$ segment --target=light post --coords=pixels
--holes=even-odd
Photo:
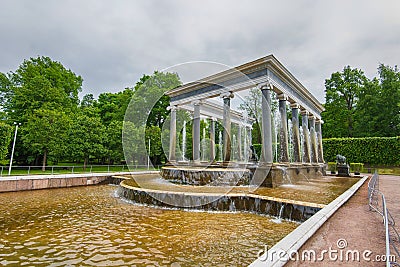
[[[16,141],[17,134],[18,128],[21,124],[21,123],[14,122],[15,126],[16,125],[14,137],[13,143],[11,156],[9,168],[9,172],[8,174],[10,177],[11,173],[12,165],[14,153]]]

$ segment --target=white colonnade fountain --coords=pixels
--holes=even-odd
[[[239,172],[244,178],[236,177],[232,182],[240,184],[254,184],[272,187],[282,184],[287,180],[284,176],[288,174],[293,182],[304,177],[313,178],[322,176],[325,172],[325,166],[323,155],[321,123],[322,125],[321,113],[324,109],[320,102],[272,55],[270,55],[239,66],[181,86],[166,93],[170,98],[171,121],[170,126],[169,163],[162,168],[162,176],[167,179],[178,179],[184,177],[185,183],[201,185],[211,183],[221,178],[221,173]],[[231,108],[231,99],[243,91],[258,87],[261,92],[261,135],[262,139],[260,160],[256,162],[249,160],[251,139],[251,131],[254,120],[242,112]],[[176,109],[188,110],[192,115],[192,161],[183,167],[176,159]],[[273,91],[277,97],[280,121],[278,132],[279,139],[278,160],[274,162],[272,110],[271,95]],[[200,131],[201,119],[208,119],[210,141],[209,156],[208,160],[201,156],[200,144],[201,136]],[[216,121],[222,121],[222,151],[223,155],[217,158],[216,151]],[[232,124],[238,129],[236,133],[237,141],[233,142]],[[288,129],[288,108],[291,113],[291,129]],[[235,153],[235,160],[231,160],[233,148]],[[300,120],[302,129],[303,139],[300,134]],[[237,143],[235,147],[231,147],[233,143]],[[289,151],[291,147],[291,157]]]

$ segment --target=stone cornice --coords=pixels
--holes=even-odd
[[[170,90],[166,94],[172,98],[186,94],[212,85],[216,86],[216,91],[221,90],[223,83],[231,81],[235,79],[242,79],[241,83],[235,84],[235,83],[228,87],[234,91],[258,85],[258,81],[262,82],[266,79],[268,79],[268,70],[275,74],[278,78],[307,100],[311,106],[320,112],[324,111],[324,107],[278,60],[277,60],[272,54],[241,65],[234,68],[223,71],[196,81],[185,84],[177,88]],[[266,70],[264,77],[260,77],[255,79],[251,79],[246,75],[265,70]],[[289,101],[293,102],[290,98],[289,94]],[[314,114],[318,117],[320,114]],[[279,87],[275,87],[279,90]]]

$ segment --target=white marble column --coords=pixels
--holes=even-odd
[[[175,106],[171,106],[167,108],[171,111],[170,116],[170,135],[169,158],[169,162],[175,162],[176,160],[176,111],[177,107]]]
[[[288,136],[287,115],[286,109],[287,97],[285,94],[281,94],[277,96],[279,100],[279,110],[281,119],[280,128],[280,151],[279,162],[288,163],[289,161],[289,157]]]
[[[294,162],[297,163],[301,163],[301,143],[299,127],[299,106],[297,103],[293,103],[292,105],[291,103],[292,113],[292,138],[293,150]]]
[[[271,94],[272,84],[268,83],[260,87],[262,94],[262,128],[262,150],[260,163],[273,163],[272,134],[271,111]]]
[[[194,106],[193,121],[192,132],[192,136],[193,140],[192,143],[193,145],[192,150],[193,156],[193,160],[196,164],[200,162],[200,101],[196,100],[198,101],[193,101],[192,103]]]
[[[223,99],[223,161],[228,163],[231,159],[231,124],[230,103],[230,99],[233,98],[233,94],[230,92],[228,92],[220,95]]]

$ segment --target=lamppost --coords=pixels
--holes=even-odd
[[[14,122],[15,126],[16,125],[14,138],[13,143],[11,156],[9,170],[8,176],[9,175],[10,177],[11,173],[12,165],[14,153],[16,141],[17,134],[18,128],[21,124],[21,123]]]

